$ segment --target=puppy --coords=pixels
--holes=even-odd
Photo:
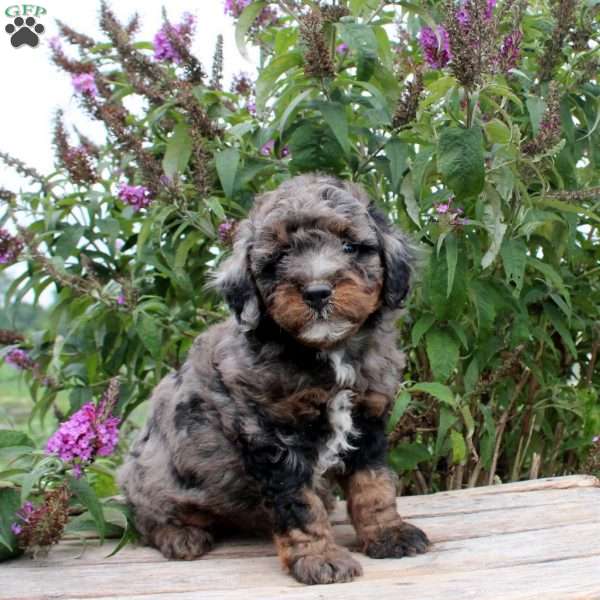
[[[224,262],[214,281],[235,315],[197,337],[182,368],[160,381],[152,396],[150,417],[120,471],[120,483],[134,512],[135,523],[145,542],[158,548],[167,558],[194,559],[209,551],[218,532],[247,528],[268,530],[273,536],[283,566],[301,583],[318,584],[349,581],[362,573],[361,565],[334,541],[327,511],[332,507],[331,485],[339,484],[345,493],[350,518],[363,551],[372,558],[399,557],[425,552],[429,542],[423,531],[403,521],[397,511],[394,477],[386,466],[385,425],[405,361],[397,348],[395,322],[409,286],[411,251],[406,239],[390,226],[359,186],[321,175],[302,175],[259,197],[246,220],[239,224],[231,257]]]

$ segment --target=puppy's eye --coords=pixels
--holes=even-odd
[[[349,254],[354,254],[358,252],[358,245],[350,242],[345,241],[343,244],[342,248],[344,253]]]

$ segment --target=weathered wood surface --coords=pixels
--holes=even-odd
[[[364,568],[364,576],[352,583],[310,587],[302,586],[282,572],[270,541],[228,540],[221,543],[203,559],[191,562],[166,561],[156,550],[140,547],[127,547],[113,558],[106,558],[114,544],[97,545],[90,541],[84,549],[78,541],[63,542],[44,560],[19,559],[0,566],[0,599],[195,600],[414,600],[449,600],[453,598],[485,600],[539,599],[543,600],[600,599],[600,483],[594,477],[572,476],[397,499],[402,516],[426,530],[434,545],[428,554],[400,559],[373,560],[356,553]],[[356,539],[347,519],[344,504],[340,504],[332,517],[338,542],[351,548]]]

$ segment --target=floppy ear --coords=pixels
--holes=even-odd
[[[213,285],[222,295],[230,308],[234,313],[243,330],[248,331],[255,329],[258,325],[260,318],[260,306],[258,293],[251,273],[248,255],[252,244],[252,227],[250,221],[246,219],[240,223],[235,234],[232,255],[223,262],[215,276]]]
[[[410,288],[411,272],[414,258],[410,243],[399,231],[389,224],[385,215],[371,202],[368,207],[368,212],[374,223],[380,243],[381,254],[385,269],[383,290],[382,294],[385,305],[393,309],[400,307]]]

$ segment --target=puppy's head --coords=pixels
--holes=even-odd
[[[249,331],[257,326],[264,312],[281,327],[306,345],[322,348],[335,346],[357,331],[370,315],[381,308],[398,309],[409,288],[411,260],[409,246],[404,237],[390,226],[359,186],[330,177],[315,175],[304,175],[290,179],[277,189],[258,198],[248,218],[241,223],[236,234],[232,256],[224,263],[215,282],[244,328]]]

